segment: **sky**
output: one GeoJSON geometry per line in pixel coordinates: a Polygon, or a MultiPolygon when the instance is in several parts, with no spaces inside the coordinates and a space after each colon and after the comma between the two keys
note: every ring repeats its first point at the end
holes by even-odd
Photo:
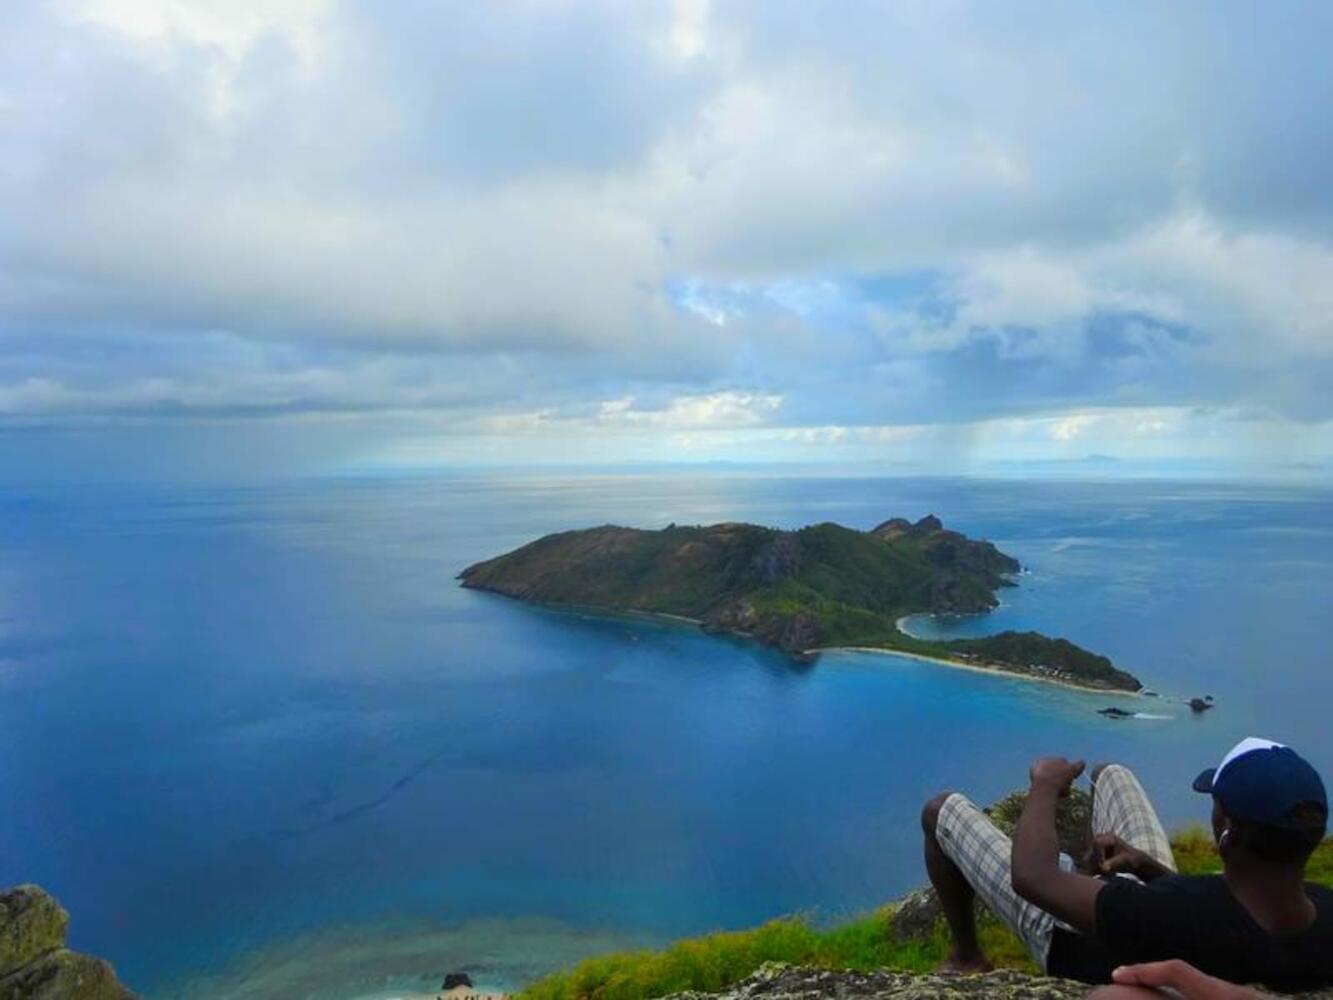
{"type": "Polygon", "coordinates": [[[1012,466],[1208,468],[1235,475],[1333,471],[1333,5],[1324,3],[926,2],[443,0],[8,0],[0,51],[0,479],[233,476],[517,464],[783,463],[969,473],[1012,466]]]}

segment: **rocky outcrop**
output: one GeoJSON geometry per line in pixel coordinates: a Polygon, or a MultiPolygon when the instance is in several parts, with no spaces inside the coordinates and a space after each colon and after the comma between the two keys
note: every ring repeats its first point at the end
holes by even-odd
{"type": "Polygon", "coordinates": [[[983,974],[920,974],[886,971],[867,972],[838,971],[799,966],[773,965],[765,966],[733,987],[716,994],[688,992],[674,995],[670,1000],[831,1000],[960,1000],[964,998],[997,998],[1001,1000],[1074,1000],[1085,997],[1090,990],[1086,985],[1065,980],[1028,975],[1010,970],[1001,970],[983,974]]]}
{"type": "MultiPolygon", "coordinates": [[[[871,530],[870,534],[890,543],[906,539],[914,543],[927,561],[941,571],[963,573],[984,579],[990,588],[1010,586],[1013,582],[1008,578],[1021,572],[1021,566],[1017,560],[1002,552],[988,541],[971,539],[961,533],[944,528],[941,519],[931,513],[913,524],[902,518],[890,519],[871,530]]],[[[960,588],[951,589],[942,583],[936,586],[935,610],[980,611],[987,608],[959,605],[960,598],[975,605],[976,598],[960,588]]]]}
{"type": "Polygon", "coordinates": [[[815,649],[823,644],[824,637],[818,617],[811,612],[801,611],[789,616],[766,616],[753,631],[753,636],[765,644],[789,651],[789,655],[799,660],[813,660],[814,656],[806,651],[815,649]]]}
{"type": "MultiPolygon", "coordinates": [[[[1080,788],[1073,788],[1068,795],[1059,801],[1056,813],[1057,837],[1060,851],[1081,865],[1089,854],[1092,844],[1091,818],[1092,814],[1092,796],[1080,788]]],[[[1007,795],[994,803],[985,810],[997,827],[1010,837],[1014,834],[1026,800],[1027,792],[1019,789],[1007,795]]]]}
{"type": "Polygon", "coordinates": [[[70,951],[64,946],[69,914],[48,894],[36,885],[22,885],[0,894],[0,1000],[134,1000],[134,995],[119,983],[111,966],[103,960],[70,951]]]}
{"type": "Polygon", "coordinates": [[[801,548],[795,534],[791,532],[781,532],[759,551],[752,561],[749,574],[766,586],[782,580],[794,577],[799,573],[801,565],[801,548]]]}
{"type": "MultiPolygon", "coordinates": [[[[1092,993],[1093,987],[1075,981],[1024,973],[1012,970],[998,970],[982,974],[938,973],[929,974],[889,971],[859,972],[769,963],[736,985],[717,993],[685,992],[673,995],[665,1000],[969,1000],[974,997],[1001,1000],[1080,1000],[1092,993]]],[[[1298,995],[1306,1000],[1333,1000],[1333,990],[1298,995]]]]}
{"type": "Polygon", "coordinates": [[[46,893],[37,886],[24,885],[10,890],[0,897],[0,974],[25,965],[44,954],[63,947],[69,915],[46,893]]]}

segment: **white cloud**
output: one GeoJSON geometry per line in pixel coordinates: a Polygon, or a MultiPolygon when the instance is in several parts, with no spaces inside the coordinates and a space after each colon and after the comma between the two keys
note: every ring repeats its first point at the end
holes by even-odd
{"type": "Polygon", "coordinates": [[[990,473],[1037,468],[1051,475],[1066,467],[1072,470],[1095,468],[1098,475],[1200,471],[1308,476],[1310,468],[1333,470],[1333,421],[1296,426],[1266,414],[1164,407],[1107,409],[977,421],[960,424],[783,426],[780,418],[766,425],[680,428],[658,433],[652,428],[620,426],[614,433],[588,434],[594,419],[582,421],[554,413],[516,415],[512,420],[487,419],[485,434],[470,425],[397,438],[381,459],[390,466],[416,466],[455,462],[589,464],[688,462],[723,460],[757,463],[814,462],[829,468],[873,467],[911,473],[934,474],[965,472],[990,473]]]}
{"type": "Polygon", "coordinates": [[[477,428],[488,433],[508,433],[522,429],[535,429],[604,434],[712,430],[752,427],[768,423],[779,413],[783,400],[781,395],[728,391],[722,391],[709,394],[673,397],[658,405],[629,396],[599,401],[588,412],[585,408],[548,409],[486,417],[477,428]]]}
{"type": "Polygon", "coordinates": [[[768,422],[780,410],[783,400],[780,394],[762,394],[732,391],[725,391],[704,395],[672,398],[662,409],[637,409],[632,398],[603,403],[599,415],[599,423],[609,426],[648,427],[672,429],[711,429],[754,426],[768,422]]]}
{"type": "Polygon", "coordinates": [[[1071,441],[1078,437],[1094,418],[1087,414],[1073,414],[1055,422],[1051,428],[1051,437],[1058,441],[1071,441]]]}
{"type": "Polygon", "coordinates": [[[1229,232],[1220,222],[1198,209],[1177,214],[1094,257],[1093,264],[1124,285],[1145,289],[1155,310],[1207,332],[1230,361],[1250,361],[1333,356],[1333,246],[1296,234],[1260,231],[1229,232]],[[1263,358],[1254,357],[1260,344],[1263,358]]]}
{"type": "Polygon", "coordinates": [[[701,55],[708,47],[708,26],[711,4],[711,0],[672,0],[672,15],[669,38],[672,49],[680,58],[691,58],[701,55]]]}
{"type": "Polygon", "coordinates": [[[1040,419],[1044,447],[1080,447],[1103,431],[1180,445],[1173,421],[1141,414],[1155,407],[1266,408],[1314,424],[1330,416],[1327,380],[1333,376],[1333,209],[1322,39],[1330,10],[1274,8],[1239,32],[1228,13],[1184,3],[1162,12],[1029,5],[849,3],[836,16],[799,2],[524,0],[498,5],[356,4],[317,0],[68,0],[15,5],[0,52],[0,411],[13,415],[381,410],[446,412],[458,425],[509,434],[667,435],[786,434],[791,447],[904,445],[904,427],[968,425],[967,439],[986,439],[999,419],[1040,419]],[[887,275],[913,292],[848,292],[887,275]],[[1108,313],[1121,317],[1107,348],[1093,328],[1108,313]]]}
{"type": "Polygon", "coordinates": [[[286,37],[306,57],[313,60],[317,52],[322,20],[332,6],[332,0],[59,0],[58,5],[70,20],[89,22],[140,40],[166,45],[181,41],[220,48],[233,59],[240,59],[263,37],[276,34],[286,37]]]}

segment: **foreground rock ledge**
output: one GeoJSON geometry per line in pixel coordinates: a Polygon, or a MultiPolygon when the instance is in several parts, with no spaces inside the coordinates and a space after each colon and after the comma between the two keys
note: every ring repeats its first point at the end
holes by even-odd
{"type": "MultiPolygon", "coordinates": [[[[999,998],[1005,1000],[1081,1000],[1094,988],[1075,981],[1027,974],[1011,970],[998,970],[983,974],[934,973],[922,974],[888,971],[864,972],[840,971],[769,963],[733,987],[715,994],[688,992],[677,994],[664,1000],[852,1000],[965,1000],[969,998],[999,998]]],[[[1298,995],[1306,1000],[1331,1000],[1333,989],[1298,995]]]]}
{"type": "Polygon", "coordinates": [[[0,1000],[135,1000],[134,995],[119,982],[111,966],[103,960],[70,951],[64,946],[68,915],[50,895],[36,885],[22,885],[0,894],[0,1000]]]}
{"type": "Polygon", "coordinates": [[[725,991],[715,994],[691,992],[677,994],[668,1000],[829,1000],[951,1000],[955,998],[1000,998],[1004,1000],[1073,1000],[1085,997],[1091,989],[1087,985],[1067,980],[1033,976],[1010,970],[1000,970],[983,974],[919,974],[889,971],[863,972],[837,971],[797,966],[766,965],[748,978],[725,991]]]}

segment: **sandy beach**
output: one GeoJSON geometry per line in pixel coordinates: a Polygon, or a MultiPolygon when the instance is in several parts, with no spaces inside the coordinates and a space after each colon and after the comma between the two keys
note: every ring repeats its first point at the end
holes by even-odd
{"type": "MultiPolygon", "coordinates": [[[[830,646],[811,649],[805,652],[812,655],[824,652],[856,652],[905,657],[946,667],[996,676],[1049,684],[1086,693],[1117,697],[1141,697],[1140,693],[1098,687],[1065,680],[926,654],[884,647],[862,646],[830,646]]],[[[555,610],[606,618],[622,617],[665,621],[702,627],[705,622],[679,615],[630,609],[619,610],[550,606],[555,610]]],[[[906,638],[915,638],[903,628],[902,623],[913,615],[904,615],[895,620],[895,629],[906,638]]],[[[750,638],[745,633],[733,631],[728,633],[743,638],[750,638]]]]}
{"type": "Polygon", "coordinates": [[[956,669],[1033,682],[1049,684],[1092,694],[1114,697],[1142,697],[1139,692],[1131,692],[1091,686],[1065,680],[960,661],[918,653],[882,647],[850,646],[837,646],[816,648],[812,653],[845,651],[904,657],[956,669]]]}

